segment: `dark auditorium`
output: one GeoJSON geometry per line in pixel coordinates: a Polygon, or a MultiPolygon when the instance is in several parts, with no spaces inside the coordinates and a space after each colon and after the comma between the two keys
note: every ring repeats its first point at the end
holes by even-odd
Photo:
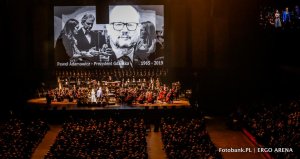
{"type": "Polygon", "coordinates": [[[0,158],[7,159],[177,159],[299,159],[300,148],[300,0],[294,0],[184,0],[5,0],[2,9],[2,30],[4,35],[2,40],[2,77],[3,88],[0,111],[0,158]]]}

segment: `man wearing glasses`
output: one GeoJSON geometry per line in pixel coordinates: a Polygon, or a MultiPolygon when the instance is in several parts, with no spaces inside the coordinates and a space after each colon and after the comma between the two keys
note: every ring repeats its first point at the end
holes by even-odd
{"type": "Polygon", "coordinates": [[[109,44],[114,54],[112,57],[112,61],[121,68],[131,68],[139,64],[139,62],[135,55],[135,47],[139,38],[140,34],[140,16],[138,11],[132,6],[124,5],[119,6],[115,6],[110,12],[109,19],[109,24],[106,25],[107,33],[109,40],[109,44]]]}

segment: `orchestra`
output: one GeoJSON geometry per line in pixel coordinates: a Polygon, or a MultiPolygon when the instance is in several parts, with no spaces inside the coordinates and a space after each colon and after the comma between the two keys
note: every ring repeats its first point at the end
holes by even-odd
{"type": "Polygon", "coordinates": [[[63,70],[56,73],[58,81],[58,88],[50,90],[50,95],[54,101],[60,102],[66,99],[77,99],[81,104],[96,103],[100,103],[104,106],[109,103],[114,104],[126,104],[130,105],[134,103],[137,104],[171,103],[175,100],[177,100],[180,88],[180,82],[167,83],[163,83],[163,77],[166,71],[164,69],[154,70],[141,70],[130,70],[119,69],[115,70],[108,70],[75,70],[69,71],[63,70]],[[62,82],[64,85],[60,86],[62,82]]]}

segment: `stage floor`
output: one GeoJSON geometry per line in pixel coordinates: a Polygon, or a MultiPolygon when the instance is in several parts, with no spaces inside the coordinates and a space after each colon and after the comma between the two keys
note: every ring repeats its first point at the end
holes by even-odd
{"type": "Polygon", "coordinates": [[[98,107],[97,103],[94,105],[82,105],[78,106],[76,100],[69,102],[69,101],[65,99],[64,101],[60,102],[51,102],[50,107],[46,102],[46,98],[34,98],[36,99],[31,99],[27,101],[29,107],[33,109],[50,110],[101,110],[106,109],[104,110],[111,109],[172,109],[185,108],[189,108],[190,104],[188,100],[184,99],[176,100],[172,103],[164,103],[144,104],[134,103],[130,105],[119,103],[113,105],[99,106],[98,107]]]}

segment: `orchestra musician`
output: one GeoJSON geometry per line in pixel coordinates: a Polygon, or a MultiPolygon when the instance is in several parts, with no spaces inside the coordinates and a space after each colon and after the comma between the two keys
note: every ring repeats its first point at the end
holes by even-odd
{"type": "Polygon", "coordinates": [[[145,99],[145,94],[144,93],[140,93],[140,94],[137,99],[138,103],[143,104],[145,99]]]}
{"type": "Polygon", "coordinates": [[[128,92],[127,97],[126,95],[125,102],[129,105],[131,105],[133,102],[134,97],[132,93],[130,92],[128,92]]]}
{"type": "Polygon", "coordinates": [[[162,102],[165,100],[166,92],[163,88],[159,93],[157,100],[160,100],[162,102]]]}
{"type": "Polygon", "coordinates": [[[146,94],[147,102],[148,103],[154,104],[152,103],[154,103],[153,92],[149,91],[148,90],[146,94]]]}
{"type": "Polygon", "coordinates": [[[173,97],[174,99],[173,92],[174,91],[170,90],[169,91],[166,96],[166,102],[169,103],[173,103],[173,97]]]}

